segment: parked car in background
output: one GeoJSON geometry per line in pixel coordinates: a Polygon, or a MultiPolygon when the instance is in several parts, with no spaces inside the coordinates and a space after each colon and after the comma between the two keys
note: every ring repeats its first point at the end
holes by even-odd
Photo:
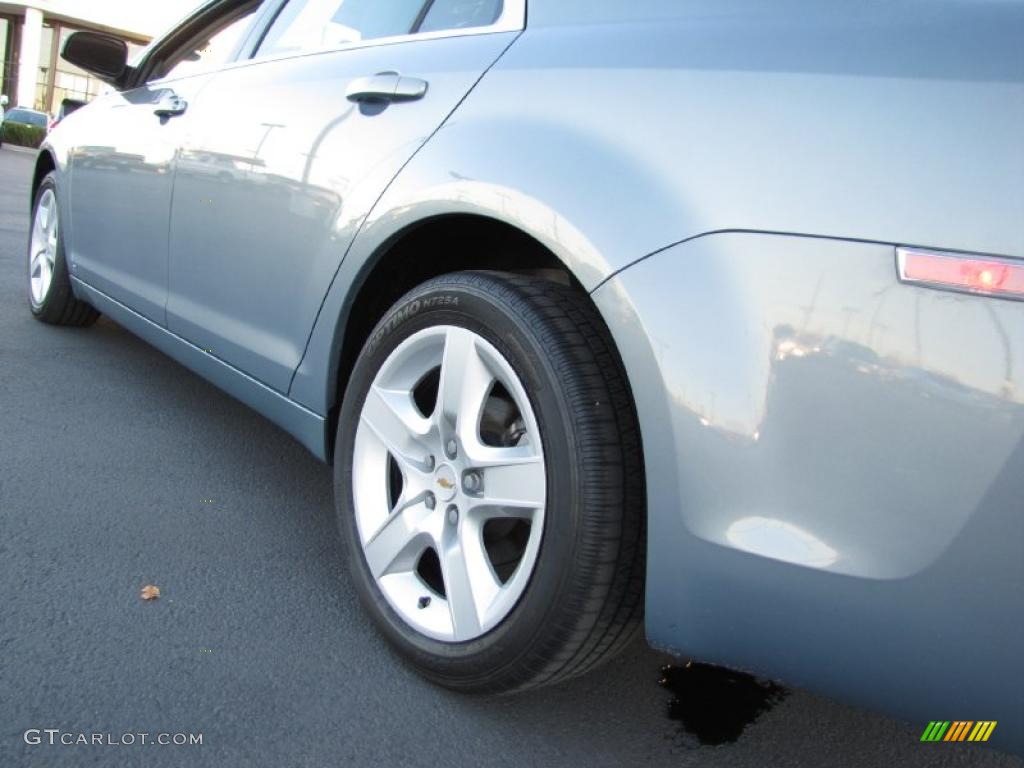
{"type": "Polygon", "coordinates": [[[0,130],[0,146],[5,141],[17,145],[29,147],[38,147],[41,143],[47,132],[49,117],[46,113],[22,107],[19,107],[6,111],[0,130]]]}
{"type": "Polygon", "coordinates": [[[579,675],[625,647],[641,625],[652,645],[914,718],[999,721],[991,742],[1024,749],[1024,513],[1024,2],[785,0],[423,0],[221,0],[207,3],[128,67],[123,43],[88,31],[71,35],[62,55],[116,87],[47,137],[34,170],[27,290],[31,313],[50,324],[89,325],[102,312],[272,419],[334,468],[336,504],[354,587],[385,638],[423,675],[454,690],[515,691],[579,675]]]}

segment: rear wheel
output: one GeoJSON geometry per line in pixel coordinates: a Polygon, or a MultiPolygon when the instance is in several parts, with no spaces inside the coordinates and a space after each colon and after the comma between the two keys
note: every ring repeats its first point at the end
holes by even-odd
{"type": "Polygon", "coordinates": [[[29,239],[28,262],[28,287],[30,309],[36,318],[50,324],[73,326],[85,326],[94,323],[100,314],[89,305],[75,298],[73,294],[62,240],[54,174],[46,175],[38,190],[34,202],[32,224],[29,239]]]}
{"type": "Polygon", "coordinates": [[[423,675],[451,688],[479,691],[507,691],[539,685],[581,673],[620,650],[634,636],[642,614],[645,506],[642,461],[634,407],[621,365],[603,323],[583,293],[548,280],[497,273],[459,273],[430,281],[404,297],[374,330],[353,371],[338,425],[335,478],[339,517],[357,590],[383,634],[423,675]]]}

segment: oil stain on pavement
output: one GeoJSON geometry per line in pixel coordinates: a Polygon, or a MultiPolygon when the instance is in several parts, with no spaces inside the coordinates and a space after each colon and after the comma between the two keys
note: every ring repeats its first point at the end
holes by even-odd
{"type": "Polygon", "coordinates": [[[701,745],[712,746],[735,742],[747,727],[784,698],[788,692],[777,684],[760,680],[750,675],[704,664],[689,662],[684,666],[664,666],[659,684],[675,696],[668,704],[669,717],[680,722],[685,731],[695,737],[701,745]]]}

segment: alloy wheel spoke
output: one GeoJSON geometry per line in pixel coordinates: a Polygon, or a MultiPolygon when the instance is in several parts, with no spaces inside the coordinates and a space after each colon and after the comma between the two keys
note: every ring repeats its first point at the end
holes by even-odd
{"type": "Polygon", "coordinates": [[[387,449],[399,462],[416,468],[423,472],[425,465],[425,460],[428,453],[421,443],[429,430],[429,422],[416,413],[412,400],[408,393],[389,391],[373,385],[367,395],[361,418],[381,441],[387,449]]]}
{"type": "Polygon", "coordinates": [[[470,440],[476,435],[478,418],[494,377],[480,356],[475,339],[475,334],[465,328],[451,327],[447,333],[439,383],[436,416],[442,441],[457,436],[462,440],[470,440]]]}
{"type": "Polygon", "coordinates": [[[420,555],[430,546],[433,540],[428,531],[426,524],[433,513],[422,502],[400,506],[392,513],[381,527],[364,546],[368,566],[376,579],[388,573],[403,571],[410,571],[415,568],[420,555]]]}
{"type": "Polygon", "coordinates": [[[32,239],[34,243],[44,238],[46,234],[44,226],[44,219],[42,205],[37,212],[33,226],[32,239]]]}
{"type": "Polygon", "coordinates": [[[501,586],[494,574],[483,545],[480,527],[468,521],[456,532],[452,532],[449,540],[443,545],[440,558],[448,605],[456,641],[468,639],[480,634],[484,614],[500,591],[501,586]]]}
{"type": "Polygon", "coordinates": [[[40,270],[41,294],[45,294],[49,286],[52,274],[52,266],[48,259],[44,257],[40,259],[40,270]]]}
{"type": "Polygon", "coordinates": [[[491,520],[501,520],[505,519],[522,520],[533,524],[537,511],[544,505],[519,505],[506,502],[493,502],[485,499],[471,504],[470,513],[475,521],[482,525],[491,520]]]}
{"type": "Polygon", "coordinates": [[[431,494],[427,491],[422,491],[411,497],[407,496],[404,489],[402,495],[397,501],[389,514],[394,515],[401,513],[410,508],[416,505],[424,503],[431,494]]]}
{"type": "Polygon", "coordinates": [[[543,458],[532,453],[530,446],[497,448],[486,446],[477,446],[474,451],[473,463],[482,480],[482,492],[470,502],[475,507],[495,507],[531,510],[543,507],[546,499],[546,473],[543,458]]]}
{"type": "Polygon", "coordinates": [[[39,211],[39,221],[40,219],[41,232],[45,233],[48,231],[51,211],[51,195],[47,193],[42,200],[39,211]]]}

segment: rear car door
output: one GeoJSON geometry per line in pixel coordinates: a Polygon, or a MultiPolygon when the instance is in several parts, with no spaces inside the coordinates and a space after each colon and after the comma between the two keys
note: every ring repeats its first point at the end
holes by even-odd
{"type": "Polygon", "coordinates": [[[66,238],[75,276],[158,324],[163,325],[167,291],[168,230],[173,183],[173,163],[199,95],[214,68],[228,60],[253,21],[258,2],[236,2],[219,5],[214,12],[197,19],[198,25],[181,30],[150,52],[140,71],[141,84],[122,92],[111,93],[81,112],[76,121],[77,144],[70,151],[71,238],[66,238]]]}
{"type": "Polygon", "coordinates": [[[167,321],[169,329],[276,390],[286,392],[328,288],[347,249],[370,209],[404,164],[435,131],[522,29],[526,8],[521,0],[289,0],[269,25],[251,60],[226,67],[210,82],[194,115],[177,167],[172,213],[167,321]]]}

